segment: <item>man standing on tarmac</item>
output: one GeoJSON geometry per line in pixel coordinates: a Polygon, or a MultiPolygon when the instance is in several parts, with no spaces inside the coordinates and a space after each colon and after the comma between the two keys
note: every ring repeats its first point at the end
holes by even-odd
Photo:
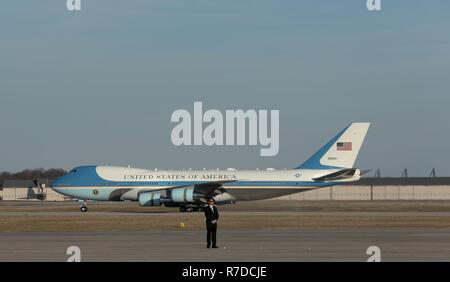
{"type": "Polygon", "coordinates": [[[206,206],[204,211],[206,219],[207,237],[207,248],[218,248],[216,242],[217,223],[219,218],[219,213],[217,207],[214,205],[215,201],[213,198],[209,198],[211,199],[208,199],[208,205],[206,206]],[[211,245],[212,242],[212,247],[211,245]]]}

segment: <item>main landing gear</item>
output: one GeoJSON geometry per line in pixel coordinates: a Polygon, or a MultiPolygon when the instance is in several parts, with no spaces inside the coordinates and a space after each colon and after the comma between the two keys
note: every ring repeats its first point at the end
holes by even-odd
{"type": "Polygon", "coordinates": [[[179,208],[180,212],[203,212],[204,210],[203,206],[197,205],[181,205],[179,208]]]}
{"type": "Polygon", "coordinates": [[[87,206],[85,201],[82,201],[82,206],[81,204],[80,211],[83,212],[87,212],[88,210],[87,206]]]}

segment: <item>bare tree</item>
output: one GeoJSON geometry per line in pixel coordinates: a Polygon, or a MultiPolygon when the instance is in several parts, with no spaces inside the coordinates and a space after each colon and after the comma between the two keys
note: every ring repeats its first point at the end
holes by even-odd
{"type": "Polygon", "coordinates": [[[53,168],[47,169],[40,168],[36,169],[25,169],[19,172],[13,172],[15,173],[7,172],[1,172],[0,175],[0,181],[5,180],[20,180],[43,179],[47,179],[52,180],[56,178],[65,174],[65,170],[61,169],[53,168]]]}

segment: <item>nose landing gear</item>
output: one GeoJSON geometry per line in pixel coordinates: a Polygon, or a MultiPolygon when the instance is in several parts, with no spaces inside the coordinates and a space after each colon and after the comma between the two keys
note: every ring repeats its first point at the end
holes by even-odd
{"type": "Polygon", "coordinates": [[[83,212],[87,212],[88,210],[87,206],[85,201],[82,201],[82,206],[81,204],[80,211],[83,212]]]}

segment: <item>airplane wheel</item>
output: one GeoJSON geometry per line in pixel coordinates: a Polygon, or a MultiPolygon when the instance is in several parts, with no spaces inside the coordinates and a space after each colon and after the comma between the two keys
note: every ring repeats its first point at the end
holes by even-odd
{"type": "Polygon", "coordinates": [[[189,207],[185,210],[188,212],[193,212],[194,210],[194,208],[193,207],[189,207]]]}
{"type": "Polygon", "coordinates": [[[180,206],[179,210],[181,211],[179,212],[186,212],[186,207],[184,206],[180,206]]]}
{"type": "Polygon", "coordinates": [[[87,212],[88,208],[85,206],[83,206],[80,208],[81,212],[87,212]]]}

